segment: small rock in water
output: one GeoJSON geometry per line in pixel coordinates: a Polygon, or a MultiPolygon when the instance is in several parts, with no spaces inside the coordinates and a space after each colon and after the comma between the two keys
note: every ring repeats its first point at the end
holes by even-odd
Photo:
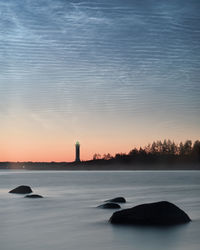
{"type": "Polygon", "coordinates": [[[165,201],[151,203],[139,205],[129,209],[125,209],[114,213],[113,214],[110,219],[111,224],[130,224],[151,225],[174,225],[178,224],[187,223],[191,221],[189,217],[185,212],[175,205],[169,202],[165,201]]]}
{"type": "Polygon", "coordinates": [[[98,208],[109,209],[117,209],[121,208],[119,204],[113,203],[107,203],[103,204],[99,206],[98,207],[98,208]]]}
{"type": "Polygon", "coordinates": [[[16,188],[8,192],[10,193],[23,194],[32,193],[32,189],[28,186],[23,185],[19,186],[16,188]]]}
{"type": "Polygon", "coordinates": [[[104,201],[107,202],[111,202],[122,203],[126,203],[126,201],[124,197],[116,197],[116,198],[104,201]]]}
{"type": "Polygon", "coordinates": [[[27,195],[23,198],[43,198],[43,196],[35,194],[31,194],[33,195],[27,195]]]}

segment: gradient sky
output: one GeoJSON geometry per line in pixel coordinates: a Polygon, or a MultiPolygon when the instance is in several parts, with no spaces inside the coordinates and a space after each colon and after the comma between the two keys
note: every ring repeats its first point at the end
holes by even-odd
{"type": "Polygon", "coordinates": [[[129,152],[132,148],[145,145],[155,140],[169,139],[179,142],[188,139],[200,139],[200,0],[91,0],[87,1],[63,0],[0,0],[0,161],[74,161],[74,143],[79,139],[81,146],[81,159],[91,159],[94,153],[106,153],[129,152]]]}

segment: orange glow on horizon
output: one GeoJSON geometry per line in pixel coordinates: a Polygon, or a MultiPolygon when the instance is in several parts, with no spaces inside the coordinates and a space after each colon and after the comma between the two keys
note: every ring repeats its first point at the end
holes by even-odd
{"type": "MultiPolygon", "coordinates": [[[[1,150],[0,162],[8,162],[6,161],[15,162],[26,162],[30,161],[35,162],[73,162],[75,159],[75,148],[72,144],[71,148],[61,147],[60,148],[56,147],[55,148],[49,146],[46,150],[43,148],[36,148],[38,149],[32,147],[26,148],[18,148],[18,149],[13,147],[9,149],[5,148],[1,150]]],[[[81,144],[80,151],[80,157],[81,161],[89,160],[93,159],[93,155],[96,153],[100,154],[102,156],[105,154],[109,153],[113,156],[117,153],[127,153],[132,149],[130,148],[129,148],[125,150],[117,150],[119,151],[112,150],[107,147],[102,146],[96,149],[96,151],[93,147],[92,149],[87,148],[87,149],[83,146],[81,144]]]]}
{"type": "Polygon", "coordinates": [[[181,130],[180,128],[175,130],[169,129],[168,124],[166,127],[159,125],[155,126],[155,123],[147,125],[141,121],[137,121],[128,122],[120,117],[113,117],[113,119],[106,117],[106,122],[102,123],[100,118],[93,119],[83,116],[76,120],[57,117],[57,119],[39,119],[35,120],[35,117],[22,114],[14,117],[8,120],[2,120],[0,133],[1,137],[0,152],[0,161],[21,162],[29,161],[36,162],[73,162],[75,159],[75,144],[77,140],[80,142],[80,160],[92,160],[94,154],[97,153],[102,156],[109,153],[113,156],[118,153],[127,153],[134,148],[143,147],[154,141],[159,140],[169,139],[177,143],[190,139],[194,142],[195,140],[199,139],[199,127],[193,130],[188,126],[181,130]]]}

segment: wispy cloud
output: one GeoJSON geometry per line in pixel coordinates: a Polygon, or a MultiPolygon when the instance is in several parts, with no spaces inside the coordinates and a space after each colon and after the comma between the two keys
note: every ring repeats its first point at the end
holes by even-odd
{"type": "Polygon", "coordinates": [[[195,1],[124,1],[120,0],[106,1],[69,1],[39,0],[31,1],[1,0],[0,5],[0,105],[3,115],[6,116],[6,110],[14,112],[24,106],[27,112],[36,114],[40,117],[49,112],[53,115],[62,114],[58,117],[71,117],[82,115],[100,116],[106,114],[122,116],[126,114],[126,121],[132,123],[131,116],[141,120],[141,113],[148,124],[148,118],[157,121],[163,118],[163,110],[167,119],[180,123],[177,113],[182,113],[191,120],[199,113],[200,101],[199,77],[200,57],[200,20],[197,14],[199,3],[195,1]]]}

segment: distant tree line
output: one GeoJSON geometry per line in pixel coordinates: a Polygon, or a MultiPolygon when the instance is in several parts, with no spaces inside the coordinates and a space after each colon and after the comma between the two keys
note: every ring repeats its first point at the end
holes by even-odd
{"type": "Polygon", "coordinates": [[[139,149],[135,148],[131,150],[128,154],[122,153],[117,153],[114,157],[108,153],[101,156],[100,154],[94,154],[93,161],[99,162],[122,163],[129,163],[133,162],[146,163],[200,163],[200,141],[196,140],[193,144],[191,140],[186,140],[185,143],[181,142],[178,144],[170,140],[166,140],[162,141],[158,140],[144,147],[144,148],[140,147],[139,149]]]}

